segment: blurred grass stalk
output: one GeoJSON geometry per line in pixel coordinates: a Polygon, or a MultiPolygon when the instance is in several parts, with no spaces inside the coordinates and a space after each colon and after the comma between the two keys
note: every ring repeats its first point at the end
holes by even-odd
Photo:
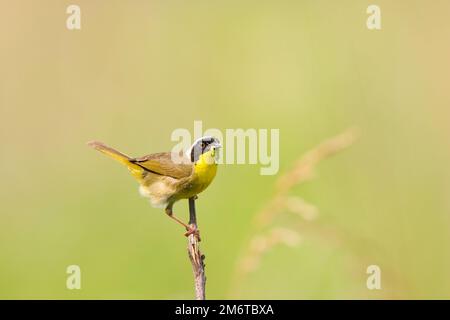
{"type": "Polygon", "coordinates": [[[357,136],[357,132],[356,128],[350,128],[342,133],[329,139],[324,141],[300,157],[294,164],[291,170],[290,170],[278,178],[275,184],[275,191],[273,196],[263,208],[255,215],[255,229],[252,236],[244,248],[243,253],[237,262],[232,278],[232,284],[229,296],[236,297],[242,284],[247,275],[257,269],[264,254],[276,245],[283,244],[290,247],[295,247],[299,245],[301,241],[301,236],[297,231],[283,227],[271,227],[276,217],[284,211],[293,212],[306,221],[314,220],[318,214],[317,208],[300,197],[290,195],[291,190],[295,187],[313,178],[316,166],[322,161],[344,150],[350,146],[355,142],[357,136]],[[266,228],[271,228],[267,234],[261,235],[266,228]]]}

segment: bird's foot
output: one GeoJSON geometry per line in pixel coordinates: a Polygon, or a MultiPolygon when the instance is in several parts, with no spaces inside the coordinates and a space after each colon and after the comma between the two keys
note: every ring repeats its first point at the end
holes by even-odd
{"type": "Polygon", "coordinates": [[[187,231],[184,235],[187,237],[191,235],[194,235],[197,239],[197,241],[201,241],[200,235],[200,231],[198,229],[195,225],[190,225],[187,231]]]}

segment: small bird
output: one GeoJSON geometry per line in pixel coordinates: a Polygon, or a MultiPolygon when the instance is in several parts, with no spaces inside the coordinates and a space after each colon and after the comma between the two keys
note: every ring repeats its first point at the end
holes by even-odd
{"type": "Polygon", "coordinates": [[[210,185],[216,175],[217,167],[218,149],[222,146],[217,138],[210,136],[205,136],[196,140],[187,151],[178,153],[168,152],[156,153],[137,158],[132,158],[98,141],[94,141],[88,142],[88,145],[112,158],[126,166],[134,178],[140,183],[139,190],[141,195],[145,197],[149,198],[151,205],[155,207],[164,208],[167,215],[174,220],[185,227],[187,231],[184,235],[194,234],[199,237],[199,233],[196,228],[185,223],[176,217],[173,213],[173,206],[176,201],[183,199],[195,198],[210,185]]]}

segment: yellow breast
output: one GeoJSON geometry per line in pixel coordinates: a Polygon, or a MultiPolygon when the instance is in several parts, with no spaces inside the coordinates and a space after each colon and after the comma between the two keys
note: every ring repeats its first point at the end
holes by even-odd
{"type": "Polygon", "coordinates": [[[194,174],[193,181],[195,192],[199,193],[208,187],[213,180],[216,174],[217,170],[217,164],[215,160],[215,155],[213,151],[208,151],[200,156],[199,159],[194,166],[194,174]]]}

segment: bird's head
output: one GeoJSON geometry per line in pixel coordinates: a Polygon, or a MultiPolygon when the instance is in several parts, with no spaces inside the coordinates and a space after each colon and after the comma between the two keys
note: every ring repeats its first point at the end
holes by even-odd
{"type": "Polygon", "coordinates": [[[215,163],[218,155],[218,149],[222,147],[221,143],[217,138],[210,136],[205,136],[196,140],[188,150],[186,154],[190,159],[194,163],[201,159],[210,163],[215,163]]]}

